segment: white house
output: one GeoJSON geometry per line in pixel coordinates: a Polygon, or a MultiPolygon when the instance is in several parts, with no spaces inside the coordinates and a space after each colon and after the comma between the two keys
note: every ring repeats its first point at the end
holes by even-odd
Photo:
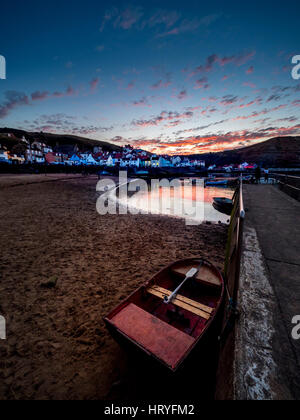
{"type": "Polygon", "coordinates": [[[10,154],[10,160],[13,162],[19,162],[17,163],[22,164],[26,161],[25,160],[24,156],[19,156],[15,154],[11,155],[13,154],[10,154]]]}
{"type": "Polygon", "coordinates": [[[120,167],[128,167],[130,164],[130,159],[124,158],[123,157],[120,161],[120,167]]]}
{"type": "Polygon", "coordinates": [[[181,161],[181,158],[178,156],[174,157],[172,157],[172,162],[173,166],[175,166],[180,165],[181,161]]]}
{"type": "Polygon", "coordinates": [[[24,137],[26,136],[22,136],[22,140],[21,138],[22,142],[23,142],[27,144],[29,144],[29,141],[24,137]]]}
{"type": "Polygon", "coordinates": [[[107,167],[108,166],[115,166],[114,160],[110,154],[106,162],[107,167]]]}
{"type": "Polygon", "coordinates": [[[143,156],[140,158],[141,166],[146,167],[150,167],[151,165],[151,159],[147,156],[143,156]]]}
{"type": "Polygon", "coordinates": [[[84,163],[88,165],[97,165],[98,163],[93,157],[90,153],[85,160],[85,162],[84,163]]]}
{"type": "Polygon", "coordinates": [[[52,147],[48,146],[49,145],[45,145],[44,144],[43,149],[44,154],[50,153],[54,152],[53,151],[52,147]]]}
{"type": "Polygon", "coordinates": [[[93,149],[93,153],[96,154],[103,152],[102,151],[102,147],[98,146],[95,146],[93,149]]]}
{"type": "Polygon", "coordinates": [[[129,165],[132,167],[137,167],[137,169],[140,165],[140,159],[138,158],[133,158],[129,161],[129,165]]]}
{"type": "Polygon", "coordinates": [[[205,161],[201,160],[197,160],[197,159],[193,161],[192,160],[192,165],[196,167],[205,167],[205,161]]]}
{"type": "Polygon", "coordinates": [[[161,156],[159,159],[159,165],[160,169],[162,167],[169,167],[173,166],[171,162],[169,162],[171,161],[161,156]]]}
{"type": "Polygon", "coordinates": [[[75,165],[79,165],[82,164],[82,160],[75,154],[69,159],[69,163],[70,162],[75,165]]]}
{"type": "Polygon", "coordinates": [[[249,163],[245,162],[239,165],[239,169],[243,169],[241,170],[245,169],[248,165],[249,167],[249,163]]]}
{"type": "Polygon", "coordinates": [[[185,157],[181,163],[181,165],[179,166],[186,167],[190,167],[191,165],[189,158],[185,157]]]}
{"type": "Polygon", "coordinates": [[[8,162],[9,160],[7,151],[6,151],[2,149],[0,151],[0,162],[8,162]]]}
{"type": "Polygon", "coordinates": [[[155,155],[154,154],[151,158],[151,167],[159,167],[159,157],[155,155]]]}

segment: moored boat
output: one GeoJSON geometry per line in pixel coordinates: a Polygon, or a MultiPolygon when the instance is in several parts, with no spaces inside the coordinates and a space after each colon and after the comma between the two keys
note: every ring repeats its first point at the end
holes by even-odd
{"type": "Polygon", "coordinates": [[[216,180],[206,181],[205,184],[207,186],[227,186],[228,182],[227,179],[223,179],[225,180],[216,180]]]}
{"type": "Polygon", "coordinates": [[[213,200],[213,207],[218,211],[222,213],[230,216],[233,208],[233,200],[225,197],[214,197],[213,200]]]}
{"type": "Polygon", "coordinates": [[[217,318],[217,314],[221,305],[224,293],[224,282],[221,274],[216,267],[209,262],[200,258],[190,258],[175,262],[162,270],[109,313],[104,319],[107,327],[115,339],[120,342],[131,346],[152,357],[172,371],[176,371],[195,348],[201,345],[201,340],[217,318]]]}

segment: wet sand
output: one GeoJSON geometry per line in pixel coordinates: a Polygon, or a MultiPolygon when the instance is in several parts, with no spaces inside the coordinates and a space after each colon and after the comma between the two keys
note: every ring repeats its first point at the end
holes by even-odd
{"type": "MultiPolygon", "coordinates": [[[[186,226],[183,220],[163,216],[141,215],[110,215],[100,216],[96,211],[96,178],[82,178],[14,186],[6,184],[3,190],[1,185],[6,179],[3,175],[0,179],[0,313],[7,319],[7,341],[0,341],[0,399],[152,399],[158,396],[162,399],[168,395],[174,396],[174,386],[177,397],[188,398],[194,395],[201,397],[198,379],[188,375],[189,384],[181,379],[176,382],[157,367],[153,369],[128,357],[127,353],[117,345],[106,331],[102,319],[110,310],[142,283],[164,266],[177,259],[201,255],[212,261],[222,270],[223,266],[227,227],[223,225],[186,226]]],[[[201,375],[201,363],[198,374],[201,375]]]]}

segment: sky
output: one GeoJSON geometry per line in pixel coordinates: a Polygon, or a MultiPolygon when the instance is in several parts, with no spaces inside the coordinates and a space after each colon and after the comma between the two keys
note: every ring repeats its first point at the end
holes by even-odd
{"type": "Polygon", "coordinates": [[[160,154],[188,154],[212,152],[242,147],[280,135],[300,135],[300,81],[292,78],[292,57],[300,54],[299,1],[280,2],[266,1],[170,1],[65,1],[18,0],[1,4],[0,53],[6,59],[6,80],[0,80],[0,126],[35,131],[73,134],[121,145],[129,144],[160,154]]]}

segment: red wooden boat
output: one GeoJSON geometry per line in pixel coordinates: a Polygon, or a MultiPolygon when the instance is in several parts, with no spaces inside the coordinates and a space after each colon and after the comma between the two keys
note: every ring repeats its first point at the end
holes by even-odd
{"type": "Polygon", "coordinates": [[[122,303],[109,313],[104,319],[105,323],[112,335],[117,341],[133,345],[156,359],[171,370],[175,372],[195,347],[199,345],[204,335],[212,325],[220,308],[224,293],[224,283],[221,273],[208,261],[198,258],[191,258],[178,261],[163,269],[148,282],[138,289],[122,303]]]}

